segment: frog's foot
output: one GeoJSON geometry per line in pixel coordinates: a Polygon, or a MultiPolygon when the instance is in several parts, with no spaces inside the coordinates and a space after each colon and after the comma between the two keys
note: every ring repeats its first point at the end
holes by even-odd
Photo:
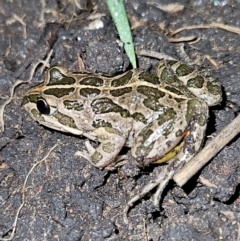
{"type": "Polygon", "coordinates": [[[130,200],[128,202],[123,212],[124,221],[127,225],[128,224],[128,220],[127,215],[128,211],[133,204],[137,201],[141,199],[148,193],[157,186],[158,186],[157,190],[153,197],[153,205],[158,206],[164,189],[167,185],[168,183],[178,171],[182,168],[185,163],[186,157],[185,153],[181,152],[178,156],[178,159],[175,159],[171,161],[169,165],[165,167],[157,177],[155,180],[153,180],[146,185],[145,186],[140,193],[136,195],[130,200]]]}
{"type": "MultiPolygon", "coordinates": [[[[93,165],[97,167],[92,161],[91,156],[95,153],[96,149],[92,146],[89,140],[87,140],[86,139],[85,144],[87,151],[78,151],[75,153],[75,157],[76,156],[82,157],[87,160],[93,165]]],[[[104,168],[107,170],[114,170],[119,167],[123,166],[128,161],[129,155],[125,154],[127,155],[119,155],[115,158],[114,162],[104,168]]]]}
{"type": "Polygon", "coordinates": [[[91,156],[93,155],[96,150],[91,144],[89,140],[87,140],[86,139],[85,144],[87,151],[77,151],[75,154],[75,156],[79,156],[82,157],[87,160],[93,165],[96,166],[91,160],[91,156]]]}
{"type": "Polygon", "coordinates": [[[105,167],[105,170],[107,170],[111,171],[116,169],[124,165],[128,162],[129,155],[119,155],[115,158],[114,162],[109,165],[105,167]]]}
{"type": "MultiPolygon", "coordinates": [[[[126,206],[123,211],[123,215],[124,221],[127,225],[128,223],[128,219],[127,215],[130,208],[131,207],[132,207],[135,202],[141,199],[148,193],[153,189],[160,184],[161,190],[164,190],[165,187],[169,181],[173,176],[175,172],[173,170],[169,172],[169,166],[166,166],[158,176],[156,179],[150,182],[143,188],[141,192],[129,200],[126,206]]],[[[170,166],[173,162],[170,164],[169,164],[170,166]]]]}
{"type": "Polygon", "coordinates": [[[89,161],[90,163],[96,167],[100,168],[104,168],[110,165],[114,162],[115,162],[116,158],[123,147],[126,141],[125,137],[121,135],[118,131],[112,128],[108,127],[99,127],[93,131],[88,133],[89,136],[93,137],[94,140],[100,142],[100,144],[95,148],[92,146],[88,140],[85,143],[87,150],[88,151],[82,152],[78,152],[74,154],[83,157],[89,161]]]}

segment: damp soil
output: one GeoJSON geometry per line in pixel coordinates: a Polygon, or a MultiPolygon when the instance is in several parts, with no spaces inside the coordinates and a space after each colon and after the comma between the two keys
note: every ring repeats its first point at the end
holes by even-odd
{"type": "MultiPolygon", "coordinates": [[[[4,111],[5,130],[0,136],[0,238],[6,238],[10,236],[16,213],[22,201],[22,186],[31,167],[45,156],[48,151],[58,142],[57,146],[45,161],[36,166],[28,180],[25,193],[25,203],[19,214],[14,240],[137,240],[153,241],[164,240],[237,240],[240,236],[239,166],[240,160],[240,140],[239,135],[213,158],[210,163],[206,166],[181,189],[172,181],[166,188],[158,207],[153,207],[150,193],[131,208],[128,215],[130,224],[123,223],[123,212],[126,202],[161,171],[162,166],[151,166],[141,169],[130,161],[118,169],[110,171],[97,169],[84,159],[75,156],[76,151],[85,149],[85,138],[62,133],[41,126],[34,122],[21,106],[24,93],[32,86],[43,80],[44,74],[40,65],[30,83],[18,86],[11,102],[4,111]]],[[[104,1],[51,1],[23,0],[15,1],[1,0],[0,7],[1,36],[0,41],[0,105],[9,97],[11,88],[17,80],[28,80],[31,67],[36,61],[45,59],[49,52],[53,50],[50,60],[50,66],[62,65],[73,71],[78,71],[84,67],[86,71],[112,76],[132,68],[126,55],[104,1]]],[[[175,8],[165,8],[170,1],[148,1],[135,0],[125,2],[132,28],[132,32],[136,49],[146,49],[164,53],[186,62],[195,63],[211,73],[222,85],[224,94],[222,104],[210,108],[210,116],[205,143],[238,115],[240,103],[240,73],[239,68],[240,56],[240,35],[218,28],[196,28],[183,31],[173,37],[178,38],[193,36],[194,41],[170,42],[169,35],[171,31],[181,27],[205,25],[215,22],[240,27],[240,4],[235,1],[215,1],[215,5],[209,1],[171,1],[175,8]]],[[[138,67],[152,72],[158,61],[152,58],[137,56],[138,67]]]]}

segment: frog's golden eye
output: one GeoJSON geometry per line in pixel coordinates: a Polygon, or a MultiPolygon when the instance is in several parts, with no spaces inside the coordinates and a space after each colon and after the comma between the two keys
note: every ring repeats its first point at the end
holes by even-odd
{"type": "Polygon", "coordinates": [[[46,115],[50,114],[50,107],[48,103],[42,98],[39,98],[37,101],[37,105],[36,103],[38,111],[42,114],[46,114],[46,115]]]}

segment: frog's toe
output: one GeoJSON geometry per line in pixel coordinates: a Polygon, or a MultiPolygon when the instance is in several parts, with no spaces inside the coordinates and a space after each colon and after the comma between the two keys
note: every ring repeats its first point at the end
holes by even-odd
{"type": "Polygon", "coordinates": [[[89,154],[89,156],[93,155],[96,149],[92,146],[89,140],[86,140],[85,143],[85,145],[89,154]]]}
{"type": "Polygon", "coordinates": [[[78,151],[73,155],[77,156],[82,157],[84,158],[90,162],[91,162],[91,159],[89,154],[85,151],[78,151]]]}
{"type": "Polygon", "coordinates": [[[85,151],[77,151],[75,154],[75,156],[79,156],[85,158],[87,160],[92,163],[91,158],[91,157],[94,153],[95,152],[95,148],[91,145],[89,141],[87,140],[85,143],[85,144],[87,151],[83,150],[85,151]]]}
{"type": "Polygon", "coordinates": [[[133,156],[133,159],[136,165],[140,167],[144,167],[145,166],[144,163],[145,160],[143,156],[142,156],[135,158],[133,156]]]}

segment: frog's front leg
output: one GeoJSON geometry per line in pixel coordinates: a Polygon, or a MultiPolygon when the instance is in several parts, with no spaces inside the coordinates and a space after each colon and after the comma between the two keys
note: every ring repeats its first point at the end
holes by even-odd
{"type": "MultiPolygon", "coordinates": [[[[138,195],[134,196],[131,200],[129,200],[124,210],[124,221],[128,224],[127,213],[129,209],[135,202],[143,197],[150,191],[154,188],[158,186],[156,193],[154,194],[153,201],[154,205],[159,205],[160,198],[162,193],[164,189],[168,183],[177,172],[182,168],[184,164],[191,160],[196,153],[200,148],[204,137],[208,116],[208,108],[207,104],[203,101],[196,99],[192,99],[187,102],[187,107],[186,120],[188,124],[188,127],[181,142],[177,146],[181,147],[180,151],[170,160],[170,164],[163,169],[156,179],[147,184],[138,195]]],[[[154,163],[158,163],[157,159],[154,163]]],[[[145,157],[148,158],[148,156],[145,157]]],[[[160,160],[161,163],[161,157],[160,160]]]]}
{"type": "Polygon", "coordinates": [[[86,141],[86,145],[88,153],[78,152],[75,154],[81,156],[88,160],[90,163],[99,168],[103,168],[114,162],[117,156],[121,150],[124,145],[126,141],[125,137],[120,134],[119,132],[112,128],[108,127],[100,127],[91,132],[87,133],[87,136],[91,136],[92,138],[90,139],[94,139],[100,142],[99,146],[96,149],[92,147],[88,141],[86,141]]]}

